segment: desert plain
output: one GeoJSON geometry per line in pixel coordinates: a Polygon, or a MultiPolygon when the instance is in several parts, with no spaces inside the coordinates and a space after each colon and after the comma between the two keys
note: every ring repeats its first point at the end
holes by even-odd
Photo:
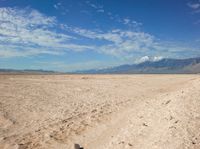
{"type": "Polygon", "coordinates": [[[200,75],[29,75],[10,75],[2,74],[0,77],[0,149],[74,149],[74,145],[78,144],[85,149],[183,149],[200,149],[200,75]]]}

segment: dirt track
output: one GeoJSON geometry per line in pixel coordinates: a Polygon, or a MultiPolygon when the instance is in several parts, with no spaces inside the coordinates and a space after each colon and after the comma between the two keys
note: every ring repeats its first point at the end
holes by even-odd
{"type": "Polygon", "coordinates": [[[76,142],[86,149],[110,149],[114,148],[119,149],[129,148],[138,149],[200,149],[200,75],[83,75],[0,75],[0,148],[34,148],[46,148],[73,149],[76,142]]]}

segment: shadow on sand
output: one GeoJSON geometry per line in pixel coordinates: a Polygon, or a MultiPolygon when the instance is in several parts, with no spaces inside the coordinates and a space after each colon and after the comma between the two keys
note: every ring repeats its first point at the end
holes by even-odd
{"type": "Polygon", "coordinates": [[[74,148],[77,149],[85,149],[82,147],[78,144],[74,144],[74,148]]]}

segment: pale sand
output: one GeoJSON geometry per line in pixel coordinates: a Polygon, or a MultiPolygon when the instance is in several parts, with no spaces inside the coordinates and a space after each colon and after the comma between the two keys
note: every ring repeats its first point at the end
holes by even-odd
{"type": "Polygon", "coordinates": [[[136,149],[200,149],[200,75],[0,75],[0,148],[11,149],[24,149],[28,148],[35,149],[74,149],[74,143],[80,144],[85,149],[127,149],[131,148],[136,149]]]}

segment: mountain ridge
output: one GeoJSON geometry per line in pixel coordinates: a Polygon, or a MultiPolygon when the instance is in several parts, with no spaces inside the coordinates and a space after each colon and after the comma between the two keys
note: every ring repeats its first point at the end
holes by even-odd
{"type": "Polygon", "coordinates": [[[151,61],[149,60],[141,63],[135,64],[126,64],[108,68],[101,69],[97,69],[83,70],[72,72],[60,72],[49,70],[44,70],[40,69],[36,70],[28,69],[19,70],[15,69],[6,69],[0,68],[0,73],[3,74],[193,74],[200,73],[200,57],[195,57],[197,58],[178,59],[168,58],[164,58],[160,60],[156,61],[151,61]]]}
{"type": "Polygon", "coordinates": [[[80,73],[85,74],[89,73],[94,74],[136,74],[155,74],[166,74],[170,73],[174,74],[179,73],[181,74],[188,73],[194,74],[192,73],[200,73],[200,57],[196,57],[198,58],[177,59],[168,58],[164,58],[158,61],[147,61],[137,64],[127,64],[114,67],[110,68],[100,69],[92,69],[84,71],[78,71],[75,73],[80,73]]]}

